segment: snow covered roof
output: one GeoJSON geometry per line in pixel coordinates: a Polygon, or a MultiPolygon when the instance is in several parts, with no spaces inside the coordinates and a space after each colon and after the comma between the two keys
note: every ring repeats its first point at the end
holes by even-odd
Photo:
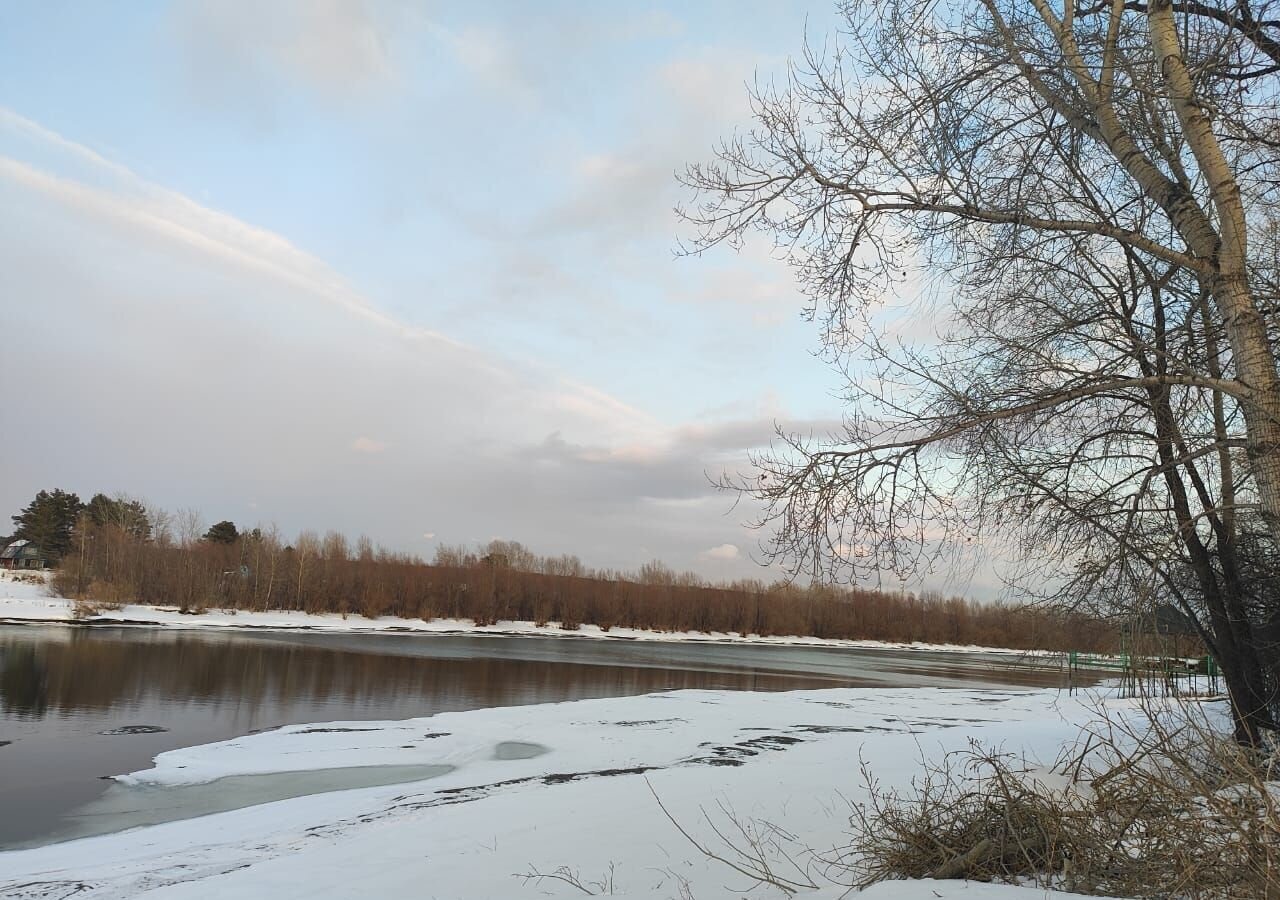
{"type": "Polygon", "coordinates": [[[0,551],[0,559],[13,559],[22,556],[39,556],[39,550],[27,540],[20,539],[11,543],[2,551],[0,551]]]}

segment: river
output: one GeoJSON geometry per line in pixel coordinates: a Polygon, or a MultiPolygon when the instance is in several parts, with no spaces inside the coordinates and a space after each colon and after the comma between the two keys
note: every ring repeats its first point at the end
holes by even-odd
{"type": "MultiPolygon", "coordinates": [[[[112,776],[148,767],[154,755],[174,748],[218,741],[288,724],[409,718],[449,711],[640,694],[689,688],[769,691],[846,686],[893,687],[1054,686],[1061,678],[1009,655],[782,646],[471,635],[349,634],[183,630],[146,627],[0,626],[0,810],[0,848],[35,845],[86,832],[84,819],[100,810],[112,776]]],[[[338,787],[412,776],[373,772],[338,787]]]]}

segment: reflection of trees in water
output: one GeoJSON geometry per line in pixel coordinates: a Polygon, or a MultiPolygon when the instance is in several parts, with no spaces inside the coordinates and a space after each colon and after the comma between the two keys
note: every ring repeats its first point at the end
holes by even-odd
{"type": "Polygon", "coordinates": [[[350,705],[423,698],[423,713],[453,708],[508,705],[691,688],[790,689],[831,686],[831,681],[776,675],[695,671],[492,658],[445,659],[389,655],[248,640],[167,633],[124,634],[75,629],[68,640],[49,640],[47,635],[0,635],[0,711],[26,717],[42,717],[50,711],[103,710],[122,704],[158,699],[180,702],[256,704],[291,702],[342,701],[350,705]]]}
{"type": "Polygon", "coordinates": [[[41,655],[36,652],[34,646],[12,645],[5,643],[0,658],[0,709],[31,717],[42,717],[47,709],[47,671],[41,655]]]}

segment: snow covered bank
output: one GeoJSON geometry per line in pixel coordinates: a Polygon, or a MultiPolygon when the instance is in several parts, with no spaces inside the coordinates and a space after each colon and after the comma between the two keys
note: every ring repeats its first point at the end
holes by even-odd
{"type": "MultiPolygon", "coordinates": [[[[667,819],[654,795],[692,834],[715,843],[712,821],[723,828],[729,815],[776,823],[796,836],[795,846],[825,851],[843,844],[849,801],[860,798],[859,758],[886,784],[906,784],[918,771],[919,759],[966,747],[971,737],[1051,760],[1093,715],[1091,703],[1050,691],[901,689],[841,689],[784,693],[686,691],[627,698],[461,712],[399,722],[298,726],[160,755],[153,768],[121,779],[135,791],[172,791],[225,779],[371,766],[439,766],[431,780],[323,793],[30,850],[0,853],[0,896],[123,898],[377,897],[504,898],[581,895],[565,881],[519,878],[566,867],[585,883],[610,881],[617,896],[711,898],[740,895],[752,885],[694,850],[667,819]]],[[[866,896],[879,899],[1013,900],[1045,896],[1038,890],[928,882],[881,885],[866,896]]],[[[830,885],[807,896],[832,900],[844,890],[830,885]]]]}
{"type": "Polygon", "coordinates": [[[575,631],[565,631],[553,622],[541,628],[532,622],[501,621],[492,626],[479,627],[464,619],[436,619],[429,621],[391,617],[367,619],[357,615],[321,614],[287,611],[258,612],[214,609],[198,615],[181,614],[177,608],[126,604],[118,609],[102,609],[87,618],[76,617],[73,600],[48,596],[43,585],[15,582],[5,573],[0,573],[0,623],[48,622],[63,623],[148,625],[187,628],[226,628],[357,633],[481,634],[671,642],[738,643],[849,648],[1002,653],[1024,656],[1028,651],[976,646],[831,639],[800,636],[765,636],[715,632],[663,632],[615,627],[606,632],[594,625],[583,625],[575,631]]]}

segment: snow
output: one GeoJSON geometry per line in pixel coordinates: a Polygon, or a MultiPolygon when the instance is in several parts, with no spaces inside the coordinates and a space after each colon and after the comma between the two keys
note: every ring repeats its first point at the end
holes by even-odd
{"type": "MultiPolygon", "coordinates": [[[[434,766],[431,779],[319,793],[38,848],[0,853],[0,897],[255,898],[259,897],[508,898],[582,895],[566,881],[517,877],[568,870],[586,883],[611,881],[616,897],[741,897],[751,883],[691,847],[662,809],[702,842],[718,843],[711,825],[733,828],[730,817],[777,824],[796,836],[785,845],[804,863],[803,848],[829,852],[844,843],[850,803],[863,795],[862,764],[884,785],[907,786],[922,760],[967,747],[971,738],[1048,762],[1097,715],[1096,699],[1043,690],[841,689],[779,693],[698,691],[449,713],[407,721],[296,726],[161,754],[152,768],[122,777],[118,790],[182,797],[182,791],[216,790],[236,779],[282,779],[375,766],[434,766]]],[[[1038,889],[943,882],[893,882],[867,891],[867,900],[1029,900],[1049,895],[1038,889]]],[[[799,896],[823,900],[844,896],[845,887],[826,883],[799,896]]],[[[752,896],[781,897],[775,889],[759,889],[752,896]]],[[[1104,701],[1122,713],[1128,701],[1104,701]]]]}
{"type": "Polygon", "coordinates": [[[48,597],[51,591],[47,572],[14,572],[0,569],[0,597],[11,598],[14,602],[27,601],[33,601],[48,597]]]}
{"type": "Polygon", "coordinates": [[[49,596],[49,589],[43,585],[14,582],[8,573],[0,573],[0,624],[34,622],[147,625],[180,628],[226,628],[354,633],[377,633],[476,634],[649,641],[669,641],[729,644],[740,643],[847,648],[1000,653],[1032,656],[1040,652],[964,645],[830,639],[802,636],[766,636],[716,632],[667,632],[615,627],[606,632],[594,625],[583,625],[575,631],[562,630],[555,621],[541,627],[529,621],[500,621],[491,626],[476,626],[471,620],[442,618],[428,621],[387,616],[373,619],[335,613],[311,614],[299,611],[279,611],[209,610],[200,614],[183,614],[175,607],[128,604],[115,609],[102,608],[94,615],[83,618],[76,617],[73,600],[49,596]]]}
{"type": "MultiPolygon", "coordinates": [[[[967,748],[971,739],[1026,754],[1035,777],[1050,777],[1045,766],[1095,718],[1100,702],[1123,712],[1127,701],[1032,690],[842,688],[781,693],[695,691],[450,713],[396,722],[347,722],[301,725],[161,754],[151,768],[119,777],[103,798],[82,811],[82,838],[0,854],[0,896],[19,898],[287,898],[504,898],[581,896],[582,891],[561,879],[528,877],[535,873],[571,875],[593,892],[629,897],[711,898],[744,895],[754,884],[695,849],[674,825],[721,851],[716,834],[738,822],[775,823],[792,835],[781,848],[816,873],[810,852],[832,852],[845,843],[850,804],[865,796],[861,766],[886,787],[907,787],[924,759],[967,748]]],[[[574,633],[513,621],[478,630],[470,622],[221,611],[190,617],[170,608],[132,605],[103,611],[90,622],[144,624],[173,628],[252,628],[319,631],[526,634],[642,640],[740,641],[855,647],[904,647],[874,642],[583,629],[574,633]]],[[[901,881],[872,886],[865,900],[1032,900],[1054,896],[1040,889],[957,882],[901,881]]],[[[71,601],[49,595],[47,586],[0,575],[0,622],[77,622],[71,601]]],[[[818,878],[819,886],[799,893],[810,900],[834,900],[848,889],[818,878]]],[[[751,897],[782,897],[776,888],[756,888],[751,897]]]]}

